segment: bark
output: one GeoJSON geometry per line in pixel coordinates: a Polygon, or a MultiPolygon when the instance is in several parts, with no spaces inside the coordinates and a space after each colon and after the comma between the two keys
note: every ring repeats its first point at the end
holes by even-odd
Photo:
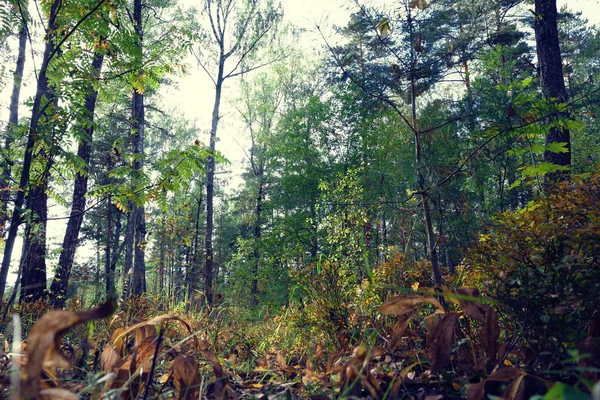
{"type": "Polygon", "coordinates": [[[13,250],[19,227],[22,222],[23,214],[23,206],[25,199],[25,193],[30,180],[31,166],[34,155],[33,150],[36,140],[36,136],[43,133],[38,130],[40,121],[47,119],[47,105],[42,106],[42,99],[49,101],[52,97],[47,76],[47,72],[50,60],[55,51],[54,42],[54,37],[57,30],[56,23],[56,17],[62,0],[55,0],[51,6],[45,40],[45,46],[37,82],[37,86],[32,109],[32,114],[23,159],[21,176],[15,198],[14,207],[7,239],[5,245],[2,263],[0,270],[0,295],[3,295],[5,288],[13,250]]]}
{"type": "MultiPolygon", "coordinates": [[[[569,117],[569,113],[565,111],[560,111],[558,105],[562,103],[567,103],[568,99],[565,87],[558,33],[556,0],[535,0],[535,33],[537,53],[544,95],[552,102],[553,111],[551,116],[552,122],[569,117]]],[[[565,142],[568,152],[558,153],[546,151],[544,155],[544,161],[570,168],[571,162],[571,146],[570,133],[568,129],[559,127],[552,127],[546,135],[546,144],[561,142],[565,142]]],[[[566,179],[569,175],[564,170],[547,175],[547,183],[558,180],[566,179]]]]}
{"type": "MultiPolygon", "coordinates": [[[[123,271],[123,283],[122,298],[128,298],[130,294],[131,278],[131,273],[133,264],[134,254],[133,248],[134,246],[135,220],[135,216],[134,212],[130,210],[128,217],[125,238],[124,242],[125,252],[125,257],[123,271]]],[[[129,208],[131,210],[133,206],[132,207],[131,202],[129,208]]]]}
{"type": "MultiPolygon", "coordinates": [[[[143,206],[137,206],[134,211],[134,221],[135,227],[134,260],[131,290],[131,294],[136,295],[140,295],[146,292],[145,265],[146,231],[145,210],[143,206]]],[[[133,126],[133,142],[135,159],[133,163],[133,167],[136,171],[141,172],[144,166],[144,128],[145,120],[144,95],[134,89],[133,98],[132,116],[133,126]]],[[[134,19],[135,29],[140,50],[143,48],[143,35],[142,4],[142,0],[134,0],[134,19]]],[[[139,60],[141,69],[142,60],[139,60]]]]}
{"type": "MultiPolygon", "coordinates": [[[[258,303],[258,273],[260,265],[260,256],[259,249],[262,233],[261,229],[262,221],[261,216],[263,203],[264,189],[264,185],[262,181],[262,176],[259,176],[260,181],[256,199],[255,215],[254,234],[254,250],[253,248],[254,263],[252,269],[251,296],[252,304],[255,305],[258,303]]],[[[261,173],[262,175],[262,168],[261,173]]]]}
{"type": "Polygon", "coordinates": [[[18,124],[18,113],[22,79],[26,55],[27,28],[24,22],[18,34],[19,46],[15,70],[13,75],[14,77],[13,85],[9,108],[9,117],[6,136],[4,146],[6,154],[6,158],[2,160],[3,164],[2,173],[0,177],[0,188],[1,192],[0,201],[0,237],[4,236],[5,225],[8,219],[8,204],[11,192],[10,188],[12,160],[8,159],[8,154],[13,141],[13,137],[12,128],[18,124]]]}
{"type": "Polygon", "coordinates": [[[206,301],[210,307],[213,303],[213,245],[212,247],[213,233],[214,201],[214,189],[215,161],[214,154],[216,147],[216,141],[219,118],[219,113],[222,91],[224,68],[224,52],[222,47],[216,84],[215,98],[212,115],[212,119],[210,135],[210,154],[207,161],[207,190],[206,223],[205,250],[205,263],[203,275],[206,301]]]}
{"type": "MultiPolygon", "coordinates": [[[[62,245],[62,250],[59,257],[59,261],[56,273],[51,285],[51,292],[53,293],[52,304],[54,308],[62,308],[65,303],[69,277],[71,271],[86,207],[86,196],[88,185],[88,181],[89,165],[91,157],[94,128],[93,123],[94,119],[94,115],[98,92],[90,86],[90,90],[85,100],[85,110],[86,114],[89,119],[89,127],[83,129],[84,136],[78,146],[78,156],[84,161],[86,166],[82,174],[78,174],[75,180],[70,215],[62,245]]],[[[104,58],[104,54],[95,53],[92,63],[92,70],[95,71],[95,75],[99,76],[102,66],[104,58]]]]}
{"type": "Polygon", "coordinates": [[[202,205],[202,194],[200,194],[198,198],[196,211],[194,233],[192,255],[188,268],[188,279],[187,283],[188,289],[188,298],[192,299],[195,292],[198,288],[199,274],[199,264],[200,262],[202,249],[200,248],[200,242],[199,238],[200,234],[200,216],[202,205]]]}
{"type": "Polygon", "coordinates": [[[27,224],[25,241],[24,246],[26,250],[23,261],[21,283],[21,302],[34,302],[43,298],[46,287],[46,264],[45,260],[46,252],[47,205],[48,197],[42,184],[38,184],[31,189],[28,197],[27,206],[33,213],[32,217],[36,220],[27,224]]]}
{"type": "Polygon", "coordinates": [[[112,221],[112,202],[109,196],[107,207],[106,233],[105,244],[105,270],[104,268],[106,287],[105,285],[106,297],[109,298],[113,294],[115,290],[114,283],[114,276],[111,269],[111,243],[112,221]]]}

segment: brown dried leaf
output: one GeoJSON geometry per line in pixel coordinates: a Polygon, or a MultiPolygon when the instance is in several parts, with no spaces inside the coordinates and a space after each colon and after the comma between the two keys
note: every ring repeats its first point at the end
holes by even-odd
{"type": "Polygon", "coordinates": [[[405,331],[412,318],[415,314],[415,312],[410,312],[400,317],[399,321],[392,327],[392,332],[390,337],[390,341],[392,345],[392,350],[395,350],[399,348],[402,342],[402,338],[405,331]]]}
{"type": "Polygon", "coordinates": [[[515,378],[526,375],[525,372],[515,367],[504,367],[497,370],[490,375],[487,379],[489,381],[508,381],[515,378]]]}
{"type": "Polygon", "coordinates": [[[431,371],[434,373],[445,367],[450,362],[450,354],[454,340],[456,323],[457,323],[459,315],[458,313],[451,313],[443,315],[432,336],[429,353],[429,360],[431,361],[432,365],[431,371]]]}
{"type": "Polygon", "coordinates": [[[123,355],[124,347],[124,338],[123,333],[126,329],[121,327],[116,329],[115,330],[111,336],[110,343],[112,343],[116,349],[118,353],[122,356],[123,355]]]}
{"type": "Polygon", "coordinates": [[[173,383],[175,387],[175,395],[177,400],[194,399],[199,398],[200,394],[200,390],[201,378],[198,367],[193,358],[182,355],[178,355],[173,362],[173,383]]]}
{"type": "Polygon", "coordinates": [[[45,366],[56,365],[66,367],[70,366],[69,360],[60,351],[61,338],[70,328],[88,321],[104,318],[110,315],[114,309],[114,301],[110,299],[98,307],[84,312],[74,313],[64,310],[53,310],[43,315],[33,326],[27,338],[27,347],[26,352],[28,361],[22,372],[23,376],[21,384],[22,391],[21,395],[26,398],[33,398],[37,396],[40,390],[40,375],[45,366]]]}
{"type": "MultiPolygon", "coordinates": [[[[117,336],[112,338],[113,344],[123,339],[132,332],[136,331],[141,328],[149,326],[154,326],[163,322],[171,320],[175,320],[181,322],[187,329],[191,336],[193,333],[188,323],[179,317],[174,315],[167,314],[163,314],[154,318],[137,323],[126,329],[117,336]]],[[[149,337],[145,334],[152,332],[144,329],[140,335],[140,339],[142,336],[149,337]]],[[[197,346],[197,339],[194,335],[194,340],[195,340],[197,346]]],[[[136,341],[138,338],[136,332],[136,341]]],[[[138,342],[141,343],[142,341],[138,342]]]]}
{"type": "Polygon", "coordinates": [[[57,388],[47,388],[41,390],[38,398],[42,400],[79,400],[79,396],[65,389],[57,388]]]}
{"type": "Polygon", "coordinates": [[[414,310],[414,306],[423,303],[428,303],[433,305],[442,311],[444,310],[442,306],[436,298],[432,296],[412,295],[407,295],[403,296],[397,296],[387,299],[378,309],[383,315],[396,315],[401,316],[414,310]]]}
{"type": "Polygon", "coordinates": [[[134,336],[134,347],[140,346],[146,339],[150,337],[154,337],[158,336],[158,332],[156,326],[149,324],[138,327],[135,331],[134,336]]]}
{"type": "Polygon", "coordinates": [[[508,400],[524,400],[525,396],[524,393],[524,375],[522,375],[517,377],[511,384],[507,386],[503,392],[502,398],[508,400]]]}
{"type": "Polygon", "coordinates": [[[474,288],[462,287],[455,290],[458,300],[462,309],[467,316],[478,321],[483,322],[485,318],[486,311],[492,307],[486,305],[474,300],[480,296],[478,288],[474,288]]]}
{"type": "Polygon", "coordinates": [[[101,355],[101,369],[107,373],[112,371],[115,366],[117,362],[121,360],[121,357],[115,346],[109,343],[105,347],[101,355]]]}
{"type": "Polygon", "coordinates": [[[490,307],[485,313],[484,322],[479,334],[481,343],[485,350],[487,356],[491,363],[496,360],[496,356],[498,351],[498,342],[500,334],[500,329],[497,315],[494,309],[490,307]]]}
{"type": "Polygon", "coordinates": [[[136,399],[140,392],[140,382],[144,383],[147,381],[149,372],[151,368],[151,361],[156,349],[157,341],[157,337],[144,339],[144,342],[138,347],[134,349],[134,353],[124,358],[116,363],[113,369],[115,377],[113,381],[107,383],[107,388],[113,389],[122,387],[128,383],[127,388],[121,393],[122,399],[136,399]]]}
{"type": "Polygon", "coordinates": [[[217,399],[231,399],[235,398],[233,390],[230,386],[229,377],[225,374],[221,365],[217,357],[213,353],[208,350],[202,350],[201,352],[212,364],[215,377],[215,382],[211,385],[213,393],[213,397],[217,399]]]}
{"type": "Polygon", "coordinates": [[[437,327],[442,318],[445,313],[440,310],[436,310],[434,313],[426,317],[425,317],[424,321],[427,334],[428,341],[430,341],[434,335],[437,329],[437,327]]]}
{"type": "Polygon", "coordinates": [[[486,381],[484,380],[478,383],[468,385],[467,396],[467,400],[482,400],[484,397],[485,389],[485,385],[486,381]]]}
{"type": "Polygon", "coordinates": [[[281,369],[286,369],[288,366],[283,355],[279,352],[277,352],[276,357],[276,362],[277,366],[281,369]]]}

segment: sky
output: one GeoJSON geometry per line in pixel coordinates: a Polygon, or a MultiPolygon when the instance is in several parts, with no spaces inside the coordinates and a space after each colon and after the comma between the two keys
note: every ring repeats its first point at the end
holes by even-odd
{"type": "MultiPolygon", "coordinates": [[[[194,121],[200,133],[200,137],[207,143],[208,131],[214,98],[214,86],[203,71],[190,59],[189,75],[175,79],[177,86],[163,90],[166,106],[180,111],[190,120],[194,121]]],[[[353,0],[283,0],[285,21],[306,29],[303,40],[308,46],[312,43],[320,47],[323,41],[315,29],[316,24],[325,28],[335,25],[344,26],[355,4],[353,0]]],[[[245,156],[244,149],[248,147],[248,139],[239,125],[231,122],[237,120],[231,117],[236,112],[226,104],[230,101],[236,101],[235,82],[231,82],[225,89],[222,112],[223,118],[219,128],[219,140],[217,147],[232,163],[229,168],[235,176],[243,170],[245,156]]],[[[585,18],[600,26],[600,0],[578,0],[570,1],[558,0],[559,8],[566,3],[573,11],[582,11],[585,18]]],[[[60,246],[66,225],[64,221],[48,223],[49,250],[55,249],[60,246]]],[[[22,101],[33,95],[35,89],[34,78],[32,71],[31,53],[27,54],[26,80],[21,97],[22,101]]],[[[0,89],[0,127],[4,126],[8,113],[8,101],[10,94],[10,81],[5,87],[0,89]]],[[[50,210],[51,216],[68,216],[68,210],[53,204],[50,210]]],[[[21,251],[19,245],[13,251],[14,257],[13,266],[20,255],[21,251]]],[[[394,4],[388,0],[372,0],[378,4],[394,4]]],[[[198,4],[199,0],[182,0],[188,4],[198,4]]],[[[9,281],[14,281],[16,275],[12,272],[9,276],[9,281]]],[[[21,115],[25,116],[27,112],[25,107],[21,107],[21,115]]],[[[58,261],[54,259],[49,262],[50,269],[58,261]]],[[[240,182],[239,178],[233,180],[235,184],[240,182]]]]}

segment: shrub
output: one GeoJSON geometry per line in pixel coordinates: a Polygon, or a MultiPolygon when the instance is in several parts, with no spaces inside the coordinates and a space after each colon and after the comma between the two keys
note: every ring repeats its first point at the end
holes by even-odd
{"type": "Polygon", "coordinates": [[[523,330],[523,335],[533,350],[556,355],[558,350],[571,347],[585,335],[592,334],[599,316],[597,295],[600,291],[600,172],[586,178],[578,177],[569,182],[560,183],[543,198],[529,204],[525,209],[504,213],[497,217],[495,226],[486,234],[481,235],[479,243],[472,247],[466,258],[467,265],[473,268],[473,273],[479,274],[488,280],[490,295],[501,301],[506,307],[510,322],[523,330]]]}

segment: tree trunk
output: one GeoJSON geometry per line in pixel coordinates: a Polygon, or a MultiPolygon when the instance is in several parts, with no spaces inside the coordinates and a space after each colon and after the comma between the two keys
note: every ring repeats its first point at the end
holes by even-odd
{"type": "MultiPolygon", "coordinates": [[[[27,29],[24,21],[18,35],[19,43],[18,53],[15,70],[13,75],[14,77],[12,92],[10,100],[9,113],[9,117],[4,147],[8,155],[13,140],[12,137],[13,135],[12,128],[18,124],[18,113],[22,79],[26,55],[27,29]]],[[[2,174],[0,177],[0,188],[1,192],[0,201],[0,237],[4,236],[5,226],[8,219],[8,203],[10,199],[10,186],[12,161],[7,158],[1,161],[3,162],[2,174]]]]}
{"type": "Polygon", "coordinates": [[[14,207],[7,239],[5,245],[2,263],[0,270],[0,295],[3,295],[5,287],[15,242],[19,226],[22,222],[22,208],[24,203],[26,190],[29,183],[31,170],[31,164],[34,156],[33,152],[33,148],[36,142],[36,136],[40,134],[38,130],[40,119],[46,119],[48,107],[45,104],[42,108],[42,99],[49,101],[52,96],[49,86],[47,75],[48,66],[51,58],[55,51],[54,42],[54,37],[57,31],[56,19],[62,0],[54,0],[51,6],[45,40],[45,47],[37,82],[37,87],[32,108],[32,118],[31,116],[27,141],[24,153],[21,176],[15,198],[14,207]]]}
{"type": "Polygon", "coordinates": [[[213,303],[213,289],[212,285],[213,275],[213,248],[212,244],[213,234],[214,196],[215,159],[214,154],[216,147],[216,141],[219,118],[219,111],[221,99],[224,69],[224,60],[223,49],[221,49],[221,54],[217,79],[216,84],[215,98],[212,116],[212,121],[210,135],[210,154],[207,161],[207,192],[206,223],[205,254],[206,256],[203,276],[206,301],[210,307],[213,303]]]}
{"type": "MultiPolygon", "coordinates": [[[[262,176],[259,176],[260,181],[256,200],[254,234],[254,250],[253,248],[254,263],[252,269],[251,296],[252,304],[254,305],[258,304],[258,273],[260,265],[260,255],[259,248],[261,237],[261,223],[262,225],[261,215],[263,203],[264,187],[262,180],[262,176]]],[[[262,167],[261,172],[262,174],[262,167]]]]}
{"type": "Polygon", "coordinates": [[[46,252],[47,205],[47,201],[48,197],[42,184],[38,184],[30,190],[27,203],[27,207],[34,214],[30,217],[35,219],[27,224],[24,248],[27,249],[23,262],[21,282],[21,291],[20,302],[34,302],[43,298],[46,287],[46,264],[45,260],[46,252]]]}
{"type": "MultiPolygon", "coordinates": [[[[85,196],[87,192],[89,167],[91,156],[94,129],[93,122],[98,92],[90,86],[90,90],[85,100],[85,111],[89,121],[88,127],[83,129],[84,133],[83,139],[78,146],[78,156],[84,161],[86,165],[82,174],[78,174],[75,180],[70,215],[62,246],[62,250],[60,254],[57,270],[51,286],[51,292],[53,293],[52,304],[54,308],[62,308],[65,302],[69,278],[76,250],[81,227],[84,217],[84,213],[86,206],[86,200],[85,196]]],[[[92,63],[92,69],[97,77],[99,76],[102,66],[104,55],[99,53],[95,53],[92,63]]]]}
{"type": "MultiPolygon", "coordinates": [[[[146,231],[145,211],[144,206],[137,206],[134,211],[135,236],[134,253],[134,264],[133,268],[131,292],[134,295],[140,295],[146,292],[145,267],[146,231]]],[[[144,128],[145,120],[144,95],[140,91],[134,90],[132,112],[134,157],[133,168],[138,172],[142,172],[144,165],[144,128]]],[[[134,21],[140,53],[142,53],[143,45],[142,0],[134,0],[134,21]]],[[[140,58],[138,67],[141,69],[144,64],[140,58]]]]}
{"type": "MultiPolygon", "coordinates": [[[[428,257],[432,268],[436,287],[440,288],[442,284],[442,278],[439,267],[439,263],[436,245],[436,237],[434,232],[430,204],[429,193],[425,185],[424,168],[422,161],[421,139],[417,119],[416,97],[417,99],[415,76],[415,71],[417,71],[417,61],[414,46],[411,50],[411,97],[412,127],[415,138],[415,152],[417,175],[417,186],[421,197],[426,233],[426,245],[428,257]]],[[[409,13],[408,21],[410,32],[412,38],[413,30],[412,20],[409,13]]],[[[413,39],[410,43],[415,43],[413,39]]]]}
{"type": "Polygon", "coordinates": [[[125,257],[123,271],[123,283],[122,298],[128,298],[131,292],[130,288],[131,286],[131,272],[133,264],[134,254],[134,249],[133,251],[134,244],[135,222],[135,216],[134,211],[131,210],[133,207],[130,202],[128,219],[127,222],[125,238],[124,242],[125,250],[125,257]]]}
{"type": "Polygon", "coordinates": [[[200,242],[199,238],[200,232],[200,216],[202,204],[202,193],[200,193],[199,197],[198,197],[194,231],[193,245],[191,261],[188,267],[188,280],[187,284],[188,288],[188,298],[192,299],[195,292],[198,288],[199,274],[199,266],[201,258],[202,249],[200,248],[200,242]]]}
{"type": "MultiPolygon", "coordinates": [[[[559,104],[566,104],[568,100],[565,87],[558,33],[556,0],[535,0],[535,30],[536,46],[541,78],[544,94],[553,103],[552,124],[560,119],[569,118],[569,113],[565,110],[559,110],[559,104]]],[[[552,126],[546,136],[546,145],[559,142],[566,143],[567,152],[559,153],[546,150],[544,154],[544,161],[565,167],[571,167],[571,148],[570,133],[568,129],[556,126],[552,126]]],[[[566,179],[569,173],[565,171],[557,171],[556,173],[548,174],[546,182],[566,179]]]]}
{"type": "Polygon", "coordinates": [[[114,276],[111,269],[111,243],[112,221],[112,204],[111,197],[109,197],[107,207],[106,233],[105,244],[105,266],[104,270],[106,287],[105,285],[105,293],[107,299],[115,292],[114,280],[114,276]]]}

